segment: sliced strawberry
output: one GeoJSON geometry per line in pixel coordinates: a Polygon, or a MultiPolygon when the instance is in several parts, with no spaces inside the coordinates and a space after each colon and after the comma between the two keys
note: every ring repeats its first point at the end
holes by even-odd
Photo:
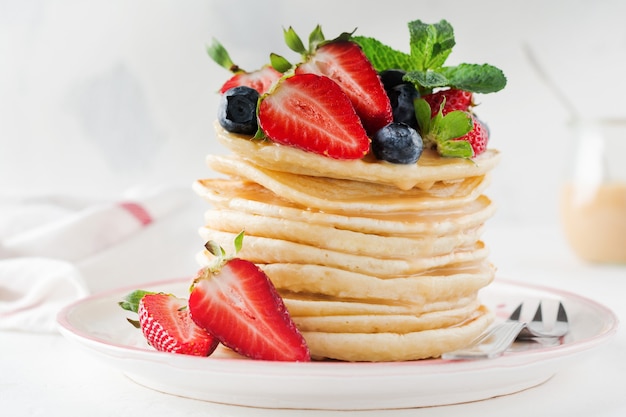
{"type": "MultiPolygon", "coordinates": [[[[294,324],[281,298],[265,273],[252,262],[238,258],[226,257],[223,250],[216,243],[208,242],[206,248],[216,256],[215,263],[201,270],[192,285],[192,289],[189,299],[189,306],[192,319],[200,326],[220,340],[222,344],[245,356],[255,359],[279,361],[310,361],[310,353],[303,337],[294,324]]],[[[240,249],[243,236],[242,232],[235,240],[236,251],[240,249]]]]}
{"type": "Polygon", "coordinates": [[[298,65],[296,69],[296,74],[310,73],[327,76],[339,84],[350,99],[366,130],[371,135],[393,121],[391,105],[378,74],[359,46],[355,42],[342,40],[323,44],[313,53],[308,56],[306,61],[298,65]]]}
{"type": "Polygon", "coordinates": [[[148,293],[144,291],[136,291],[128,296],[125,302],[119,303],[122,307],[128,310],[137,312],[139,316],[139,325],[148,343],[158,351],[201,356],[208,356],[215,350],[218,344],[218,340],[194,323],[187,307],[187,300],[176,297],[170,294],[160,293],[148,293]],[[132,302],[127,300],[139,300],[132,302]]]}
{"type": "Polygon", "coordinates": [[[270,66],[265,66],[260,69],[252,72],[240,71],[236,72],[231,78],[224,83],[220,89],[220,93],[222,94],[231,88],[238,86],[245,86],[250,87],[256,90],[261,94],[266,93],[275,82],[284,75],[270,66]]]}
{"type": "Polygon", "coordinates": [[[431,108],[432,116],[433,118],[438,112],[445,98],[445,103],[442,112],[443,116],[452,111],[458,110],[467,111],[473,106],[473,96],[472,92],[456,89],[446,89],[448,90],[443,90],[421,97],[427,101],[431,108]]]}
{"type": "Polygon", "coordinates": [[[272,91],[261,100],[258,112],[259,126],[268,137],[273,141],[337,159],[361,159],[369,150],[370,140],[348,97],[336,83],[327,77],[313,74],[299,74],[282,80],[272,91]]]}

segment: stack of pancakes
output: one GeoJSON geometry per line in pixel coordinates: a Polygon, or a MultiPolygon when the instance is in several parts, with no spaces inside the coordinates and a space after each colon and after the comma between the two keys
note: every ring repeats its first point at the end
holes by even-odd
{"type": "MultiPolygon", "coordinates": [[[[488,251],[480,237],[483,224],[494,213],[494,206],[483,193],[489,182],[489,173],[499,159],[498,151],[489,150],[473,160],[440,157],[426,149],[416,165],[396,165],[368,159],[349,161],[336,160],[296,149],[229,133],[216,124],[217,138],[232,152],[226,156],[208,155],[209,168],[225,176],[197,181],[194,189],[214,206],[207,213],[201,236],[206,240],[214,240],[228,250],[239,231],[245,231],[243,248],[238,256],[258,264],[268,275],[280,293],[291,316],[305,338],[314,358],[353,361],[397,361],[430,358],[466,345],[488,327],[493,319],[478,297],[478,291],[493,281],[495,270],[488,260],[488,251]]],[[[209,263],[211,254],[201,253],[201,262],[209,263]]]]}

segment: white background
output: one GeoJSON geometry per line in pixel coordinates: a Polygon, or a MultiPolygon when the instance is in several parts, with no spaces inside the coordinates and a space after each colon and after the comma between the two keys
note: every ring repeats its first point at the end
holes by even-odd
{"type": "Polygon", "coordinates": [[[304,39],[318,22],[328,37],[357,28],[357,34],[376,37],[400,50],[408,48],[407,21],[417,19],[432,23],[444,18],[454,25],[457,44],[448,62],[490,63],[504,69],[509,85],[500,93],[477,97],[479,116],[489,124],[492,134],[491,145],[504,153],[490,192],[500,209],[493,222],[548,224],[558,222],[558,191],[573,142],[567,130],[568,113],[531,66],[523,48],[529,47],[547,72],[584,116],[624,115],[626,60],[626,2],[619,0],[432,1],[414,0],[293,1],[199,0],[190,1],[116,0],[96,2],[72,0],[0,0],[0,197],[57,193],[83,196],[114,197],[130,187],[168,183],[190,185],[196,178],[214,175],[204,166],[204,154],[223,152],[214,139],[212,124],[216,114],[217,90],[229,74],[210,60],[204,49],[213,37],[219,38],[239,65],[252,71],[266,62],[270,51],[297,59],[283,44],[282,27],[293,26],[304,39]]]}

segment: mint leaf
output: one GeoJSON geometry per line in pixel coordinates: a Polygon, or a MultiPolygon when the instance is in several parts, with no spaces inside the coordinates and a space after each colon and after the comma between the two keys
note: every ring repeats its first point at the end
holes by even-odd
{"type": "Polygon", "coordinates": [[[451,52],[455,44],[454,33],[452,26],[447,21],[443,20],[435,24],[426,24],[419,20],[409,22],[409,24],[411,57],[415,65],[414,70],[424,71],[428,69],[436,69],[442,67],[445,61],[451,52]]]}
{"type": "Polygon", "coordinates": [[[368,59],[372,64],[375,70],[379,72],[389,69],[399,69],[409,71],[414,67],[411,61],[411,56],[403,52],[394,49],[373,38],[360,36],[355,36],[351,39],[360,46],[368,59]]]}
{"type": "Polygon", "coordinates": [[[478,65],[480,64],[470,64],[462,63],[455,67],[446,67],[440,69],[441,74],[447,78],[450,86],[460,89],[470,91],[477,93],[490,93],[499,91],[505,87],[507,82],[505,75],[501,70],[488,64],[478,65]]]}
{"type": "Polygon", "coordinates": [[[403,78],[406,81],[412,82],[420,92],[422,95],[430,93],[435,87],[443,87],[449,85],[449,81],[446,76],[437,71],[431,70],[425,71],[411,71],[405,74],[403,78]]]}

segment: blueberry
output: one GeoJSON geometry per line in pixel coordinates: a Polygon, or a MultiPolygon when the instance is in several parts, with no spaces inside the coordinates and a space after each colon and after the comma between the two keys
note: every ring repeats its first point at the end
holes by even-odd
{"type": "Polygon", "coordinates": [[[397,85],[404,83],[403,77],[406,73],[405,71],[397,69],[390,69],[379,72],[379,76],[385,89],[388,90],[392,88],[397,85]]]}
{"type": "Polygon", "coordinates": [[[255,89],[245,86],[238,86],[230,89],[222,94],[218,107],[218,121],[223,128],[228,131],[233,133],[250,134],[256,133],[258,126],[256,111],[259,94],[255,89]]]}
{"type": "Polygon", "coordinates": [[[411,164],[417,162],[422,153],[423,147],[423,142],[422,138],[416,130],[406,124],[393,122],[382,128],[373,136],[371,145],[373,153],[378,159],[397,164],[411,164]]]}
{"type": "Polygon", "coordinates": [[[417,129],[417,123],[414,106],[414,100],[421,96],[413,84],[404,83],[395,86],[388,90],[387,91],[390,101],[392,109],[394,122],[404,123],[416,129],[417,129]]]}

